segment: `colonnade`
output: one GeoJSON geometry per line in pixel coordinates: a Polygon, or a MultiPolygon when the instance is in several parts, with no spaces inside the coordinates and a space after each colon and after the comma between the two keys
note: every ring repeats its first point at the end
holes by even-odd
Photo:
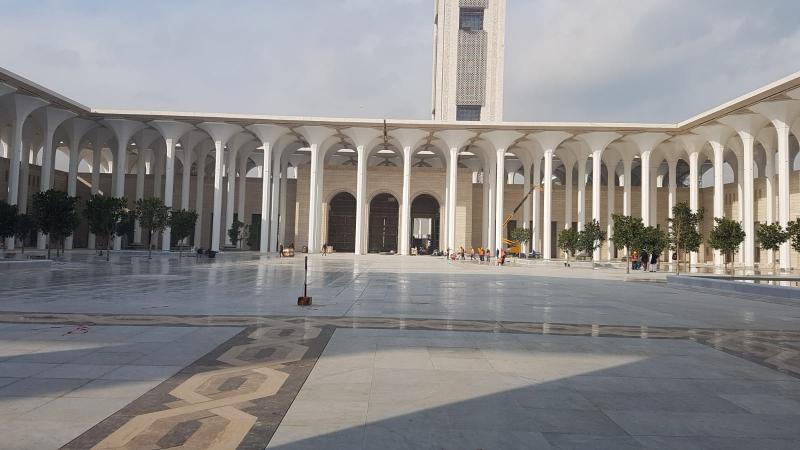
{"type": "MultiPolygon", "coordinates": [[[[443,249],[470,245],[457,237],[458,171],[465,154],[478,156],[483,187],[481,241],[488,248],[503,248],[507,212],[505,202],[509,157],[520,162],[525,193],[532,192],[522,211],[523,227],[532,227],[533,238],[529,250],[536,250],[549,260],[553,246],[553,187],[556,157],[564,167],[565,188],[564,225],[572,226],[572,167],[577,169],[577,228],[582,229],[588,219],[601,221],[602,173],[606,167],[607,186],[605,219],[611,235],[610,216],[615,210],[617,165],[622,163],[623,195],[622,213],[640,215],[645,225],[656,225],[658,207],[670,212],[677,200],[679,160],[688,164],[689,207],[699,209],[701,165],[707,158],[713,162],[713,217],[724,216],[724,168],[726,151],[736,154],[739,214],[747,235],[740,262],[745,266],[754,266],[754,152],[757,145],[766,153],[764,177],[768,180],[766,222],[778,221],[784,227],[797,211],[790,211],[791,136],[800,133],[800,88],[782,90],[780,100],[758,97],[734,110],[719,110],[677,125],[551,124],[452,124],[393,121],[383,128],[375,121],[335,119],[328,122],[273,118],[172,117],[166,114],[90,111],[20,92],[10,84],[0,83],[0,105],[9,126],[0,130],[4,153],[10,160],[7,202],[25,207],[29,151],[42,149],[42,191],[52,186],[55,149],[68,147],[68,195],[75,195],[82,147],[91,144],[91,192],[97,193],[103,148],[111,148],[112,196],[125,196],[125,174],[136,167],[136,200],[144,196],[145,155],[149,157],[154,180],[153,192],[172,208],[175,185],[175,167],[179,149],[183,166],[180,207],[188,209],[191,169],[196,164],[198,188],[195,209],[202,214],[206,158],[214,157],[211,250],[220,251],[228,240],[224,231],[231,225],[235,212],[243,217],[248,161],[256,154],[261,154],[261,252],[275,251],[280,240],[278,229],[286,212],[285,197],[289,159],[300,152],[308,156],[309,182],[307,246],[312,253],[322,248],[322,188],[324,184],[326,155],[334,148],[351,148],[356,158],[356,254],[367,252],[366,186],[369,154],[380,146],[393,148],[403,165],[398,248],[403,255],[409,253],[412,162],[422,148],[438,150],[444,170],[443,249]],[[657,205],[656,180],[661,162],[667,163],[668,205],[657,205]],[[640,211],[632,211],[632,170],[635,160],[639,162],[641,185],[640,211]],[[587,216],[586,184],[591,176],[591,214],[587,216]],[[234,202],[238,174],[239,203],[234,202]],[[31,121],[37,125],[37,132],[29,132],[31,121]],[[128,159],[136,151],[135,167],[128,159]],[[222,210],[224,192],[226,209],[222,210]]],[[[790,268],[789,245],[780,247],[781,268],[790,268]]],[[[170,231],[162,233],[162,250],[170,248],[170,231]]],[[[721,254],[716,253],[714,263],[722,264],[721,254]]],[[[116,237],[113,248],[120,249],[121,241],[116,237]]],[[[196,234],[201,236],[202,220],[197,225],[196,234]]],[[[592,258],[600,260],[599,249],[592,258]]]]}

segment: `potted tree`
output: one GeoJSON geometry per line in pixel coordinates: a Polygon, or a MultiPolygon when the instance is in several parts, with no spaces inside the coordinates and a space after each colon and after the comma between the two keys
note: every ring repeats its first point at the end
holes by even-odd
{"type": "Polygon", "coordinates": [[[152,247],[151,243],[153,234],[163,231],[167,227],[169,208],[165,206],[162,200],[154,197],[137,200],[135,210],[135,216],[139,221],[140,225],[147,233],[148,259],[151,259],[152,247]]]}
{"type": "Polygon", "coordinates": [[[14,235],[20,242],[21,253],[24,254],[26,238],[31,235],[31,233],[36,231],[38,228],[35,218],[33,216],[26,214],[17,214],[14,226],[14,235]]]}
{"type": "Polygon", "coordinates": [[[614,214],[612,215],[613,225],[613,244],[616,250],[625,250],[626,268],[626,273],[629,274],[632,262],[630,259],[630,252],[643,230],[643,223],[641,218],[614,214]]]}
{"type": "Polygon", "coordinates": [[[510,234],[510,240],[517,243],[518,252],[517,253],[517,257],[519,257],[523,244],[530,241],[532,236],[532,230],[525,228],[514,228],[510,234]]]}
{"type": "Polygon", "coordinates": [[[198,218],[198,214],[192,210],[179,209],[170,211],[169,220],[169,225],[172,236],[178,244],[179,252],[179,259],[182,259],[182,249],[181,244],[185,239],[189,237],[194,228],[198,218]]]}
{"type": "Polygon", "coordinates": [[[110,242],[123,218],[127,203],[127,198],[106,197],[99,194],[95,194],[86,201],[84,212],[86,218],[91,232],[104,241],[106,253],[106,261],[110,261],[110,242]]]}
{"type": "Polygon", "coordinates": [[[50,259],[52,246],[54,242],[61,247],[66,236],[70,236],[79,223],[78,213],[76,209],[77,197],[68,196],[65,192],[52,189],[35,193],[32,198],[32,214],[41,232],[46,236],[48,243],[47,255],[50,259]]]}
{"type": "Polygon", "coordinates": [[[602,230],[598,221],[594,219],[584,225],[584,229],[578,233],[577,249],[592,259],[594,251],[600,247],[606,238],[606,233],[602,230]]]}
{"type": "Polygon", "coordinates": [[[761,248],[768,251],[772,251],[773,257],[771,262],[771,266],[774,272],[775,266],[775,253],[779,250],[781,245],[789,239],[789,232],[783,228],[780,224],[776,223],[769,224],[763,223],[757,227],[756,232],[761,248]]]}
{"type": "Polygon", "coordinates": [[[0,200],[0,240],[2,240],[3,246],[5,251],[6,240],[14,236],[15,232],[15,226],[17,215],[17,206],[8,204],[7,202],[0,200]]]}
{"type": "Polygon", "coordinates": [[[570,256],[574,257],[578,246],[578,231],[574,228],[571,227],[561,230],[558,235],[558,247],[566,254],[566,260],[565,267],[570,267],[570,256]]]}
{"type": "Polygon", "coordinates": [[[693,212],[688,203],[684,202],[680,202],[673,207],[672,214],[673,217],[669,219],[669,230],[668,239],[671,247],[677,254],[676,274],[680,275],[680,266],[681,256],[685,259],[687,252],[697,252],[702,241],[701,226],[703,219],[704,211],[701,207],[697,212],[693,212]]]}
{"type": "MultiPolygon", "coordinates": [[[[725,256],[724,266],[727,273],[728,260],[738,251],[739,247],[744,240],[745,234],[740,223],[734,220],[722,217],[724,218],[714,218],[715,225],[711,231],[709,239],[709,244],[712,248],[721,251],[725,256]]],[[[730,274],[733,276],[733,269],[730,274]]]]}
{"type": "Polygon", "coordinates": [[[238,220],[233,220],[231,227],[228,231],[228,236],[232,245],[237,248],[239,247],[239,244],[245,230],[245,224],[238,220]]]}

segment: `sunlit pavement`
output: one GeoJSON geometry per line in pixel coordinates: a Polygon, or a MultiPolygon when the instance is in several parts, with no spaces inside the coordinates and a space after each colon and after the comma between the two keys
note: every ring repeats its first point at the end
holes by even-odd
{"type": "Polygon", "coordinates": [[[14,448],[167,448],[222,440],[234,448],[440,448],[742,448],[797,448],[800,435],[800,368],[800,309],[790,302],[669,288],[654,274],[540,264],[501,266],[429,257],[314,255],[309,258],[309,290],[314,306],[302,308],[295,305],[303,283],[303,258],[262,257],[254,253],[227,253],[214,260],[158,254],[121,253],[109,263],[89,252],[75,252],[54,263],[51,270],[3,272],[0,298],[0,425],[14,448]]]}

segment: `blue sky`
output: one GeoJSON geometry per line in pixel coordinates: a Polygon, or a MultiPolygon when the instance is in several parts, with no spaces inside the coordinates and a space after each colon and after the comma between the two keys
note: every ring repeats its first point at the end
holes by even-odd
{"type": "MultiPolygon", "coordinates": [[[[26,1],[0,0],[4,18],[0,65],[93,107],[294,115],[429,119],[433,0],[124,1],[26,1]]],[[[505,81],[505,119],[517,121],[571,120],[576,121],[679,121],[800,69],[800,1],[692,0],[508,0],[505,81]]]]}

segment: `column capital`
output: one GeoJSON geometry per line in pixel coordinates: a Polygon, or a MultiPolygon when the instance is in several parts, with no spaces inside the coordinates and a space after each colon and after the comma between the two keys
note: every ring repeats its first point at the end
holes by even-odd
{"type": "Polygon", "coordinates": [[[603,152],[609,144],[622,136],[621,134],[614,132],[591,132],[578,135],[575,137],[586,143],[590,150],[593,157],[601,157],[603,152]]]}
{"type": "Polygon", "coordinates": [[[207,132],[214,142],[220,142],[223,146],[236,134],[243,130],[241,126],[237,125],[220,122],[204,122],[197,125],[198,128],[207,132]]]}
{"type": "Polygon", "coordinates": [[[750,114],[739,114],[727,116],[720,118],[719,121],[735,130],[743,141],[748,140],[752,141],[761,129],[769,122],[767,118],[760,114],[748,113],[750,114]]]}
{"type": "Polygon", "coordinates": [[[662,142],[671,136],[667,134],[658,132],[646,132],[637,134],[627,135],[624,140],[634,143],[637,147],[640,155],[651,152],[662,142]]]}
{"type": "Polygon", "coordinates": [[[254,124],[244,127],[251,132],[261,141],[262,145],[267,146],[267,145],[272,146],[282,137],[290,132],[289,128],[282,126],[271,124],[254,124]]]}
{"type": "Polygon", "coordinates": [[[437,132],[433,135],[437,138],[443,141],[449,149],[455,148],[458,149],[465,145],[469,140],[475,137],[477,133],[465,130],[446,130],[437,132]]]}
{"type": "Polygon", "coordinates": [[[417,129],[397,129],[389,132],[389,135],[398,141],[400,145],[403,149],[408,148],[412,149],[420,143],[424,139],[430,136],[429,132],[417,129]]]}
{"type": "Polygon", "coordinates": [[[572,134],[561,131],[543,131],[530,134],[529,137],[537,141],[546,154],[547,151],[554,152],[557,147],[563,142],[573,136],[572,134]]]}
{"type": "Polygon", "coordinates": [[[165,140],[170,140],[177,141],[195,127],[187,123],[170,120],[155,120],[147,123],[152,127],[158,131],[162,135],[165,140]]]}

